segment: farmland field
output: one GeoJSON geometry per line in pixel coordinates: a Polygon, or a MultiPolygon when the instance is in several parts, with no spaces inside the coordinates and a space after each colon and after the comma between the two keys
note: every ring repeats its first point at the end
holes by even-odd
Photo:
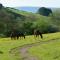
{"type": "MultiPolygon", "coordinates": [[[[26,39],[23,39],[19,40],[21,39],[17,40],[12,40],[9,38],[0,38],[0,60],[28,60],[23,56],[22,52],[25,51],[21,48],[24,47],[22,48],[27,48],[27,50],[30,57],[31,56],[35,58],[35,60],[59,60],[60,60],[60,53],[59,55],[60,51],[60,32],[56,32],[58,33],[43,34],[44,38],[43,39],[39,38],[34,38],[34,36],[26,36],[26,39]],[[22,50],[24,51],[19,51],[22,50]],[[36,59],[36,58],[37,58],[38,59],[36,59]]],[[[25,55],[27,58],[31,60],[33,60],[29,58],[31,57],[28,58],[27,55],[25,55]]],[[[26,54],[26,53],[25,52],[25,54],[26,54]]]]}

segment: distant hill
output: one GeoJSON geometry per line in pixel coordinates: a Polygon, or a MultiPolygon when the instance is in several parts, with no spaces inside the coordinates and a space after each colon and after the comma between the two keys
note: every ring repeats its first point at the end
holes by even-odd
{"type": "MultiPolygon", "coordinates": [[[[36,13],[37,11],[40,7],[13,7],[16,9],[29,12],[36,13]]],[[[56,11],[60,11],[60,8],[54,8],[48,7],[46,8],[51,8],[53,12],[56,11]]]]}

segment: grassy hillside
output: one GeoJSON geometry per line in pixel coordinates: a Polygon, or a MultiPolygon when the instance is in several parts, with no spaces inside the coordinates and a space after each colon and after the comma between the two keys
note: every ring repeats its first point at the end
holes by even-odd
{"type": "Polygon", "coordinates": [[[11,56],[9,50],[10,52],[10,50],[19,46],[21,46],[25,44],[28,44],[36,42],[35,40],[32,40],[32,38],[29,39],[28,35],[26,39],[19,40],[21,39],[17,40],[12,40],[9,38],[0,38],[0,52],[4,52],[2,53],[0,53],[0,59],[3,60],[19,60],[16,58],[20,58],[18,57],[20,56],[14,57],[13,54],[11,56]]]}
{"type": "MultiPolygon", "coordinates": [[[[60,46],[59,48],[60,44],[60,38],[58,39],[59,38],[54,39],[56,38],[51,38],[53,39],[49,39],[52,41],[43,42],[39,44],[41,45],[35,46],[29,49],[29,54],[30,54],[38,58],[38,60],[41,60],[39,59],[44,60],[60,60],[60,53],[59,55],[60,51],[60,46]],[[55,41],[54,42],[54,40],[55,40],[55,41]]],[[[55,37],[58,37],[57,33],[56,36],[54,33],[55,37]]],[[[52,34],[50,38],[54,36],[52,34]]],[[[59,35],[60,35],[60,34],[59,33],[59,35]]]]}
{"type": "MultiPolygon", "coordinates": [[[[39,18],[39,19],[47,16],[44,16],[43,16],[39,14],[30,12],[20,10],[13,8],[11,8],[7,7],[8,10],[14,12],[18,14],[20,14],[24,16],[30,17],[30,16],[34,17],[32,16],[39,18]]],[[[49,17],[47,17],[47,18],[48,18],[49,17]]]]}
{"type": "Polygon", "coordinates": [[[60,44],[60,39],[56,39],[58,40],[53,42],[48,42],[47,44],[43,43],[45,44],[41,44],[38,46],[33,47],[29,49],[29,53],[34,56],[37,56],[38,58],[38,60],[41,60],[39,59],[44,60],[60,60],[60,46],[59,48],[60,44]]]}
{"type": "Polygon", "coordinates": [[[60,25],[60,16],[59,18],[60,14],[60,8],[51,8],[53,13],[53,16],[45,17],[47,16],[42,16],[42,15],[30,12],[22,11],[23,10],[18,10],[14,8],[8,8],[9,10],[17,13],[28,17],[31,18],[31,17],[35,17],[35,20],[42,20],[46,21],[46,19],[48,23],[51,22],[53,24],[60,25]]]}
{"type": "Polygon", "coordinates": [[[59,49],[60,49],[59,45],[60,46],[60,33],[58,32],[59,33],[45,34],[43,35],[45,37],[42,39],[41,38],[38,39],[37,37],[35,41],[35,39],[34,36],[26,36],[26,39],[23,39],[21,40],[19,39],[19,40],[12,40],[10,38],[0,38],[0,58],[1,60],[18,60],[19,59],[19,60],[23,60],[21,59],[21,56],[19,51],[21,50],[19,50],[21,47],[18,47],[18,46],[22,46],[22,47],[27,44],[32,44],[32,43],[35,43],[36,44],[37,42],[40,42],[39,44],[41,45],[39,45],[34,47],[34,46],[32,48],[29,48],[29,51],[28,51],[31,55],[36,56],[38,58],[38,60],[42,59],[42,60],[47,60],[50,59],[50,60],[56,59],[59,60],[60,59],[59,57],[60,57],[59,53],[60,53],[59,49]],[[11,49],[16,48],[16,49],[13,50],[12,53],[8,52],[11,51],[11,49]],[[18,47],[18,49],[16,47],[18,47]],[[1,52],[3,52],[2,54],[1,52]],[[54,41],[54,40],[56,40],[54,41]],[[41,42],[43,42],[41,43],[41,42]],[[53,41],[52,40],[53,40],[53,41]],[[49,41],[49,42],[48,42],[49,41]],[[47,42],[47,43],[46,42],[47,42]],[[18,52],[19,52],[19,53],[18,52]]]}
{"type": "Polygon", "coordinates": [[[9,34],[13,29],[14,28],[19,31],[26,32],[28,34],[32,34],[32,32],[34,29],[38,29],[41,30],[42,33],[47,33],[60,31],[60,19],[57,14],[55,15],[54,13],[53,16],[47,16],[49,17],[45,16],[44,16],[34,13],[23,11],[12,8],[6,7],[8,8],[3,7],[5,8],[0,9],[0,27],[1,27],[0,31],[0,35],[1,35],[5,36],[9,34]]]}
{"type": "MultiPolygon", "coordinates": [[[[35,21],[38,22],[40,21],[42,24],[44,20],[46,22],[47,22],[51,25],[58,26],[59,29],[60,23],[60,19],[59,21],[60,18],[58,16],[60,13],[58,12],[60,11],[52,9],[53,13],[53,16],[49,16],[49,17],[44,16],[34,13],[23,11],[12,8],[8,8],[10,11],[20,14],[24,16],[25,16],[26,20],[29,19],[27,20],[31,20],[35,22],[35,21]],[[55,11],[59,11],[57,12],[55,11]],[[41,21],[42,20],[42,22],[41,21]]],[[[39,24],[40,24],[41,23],[39,23],[39,24]]]]}

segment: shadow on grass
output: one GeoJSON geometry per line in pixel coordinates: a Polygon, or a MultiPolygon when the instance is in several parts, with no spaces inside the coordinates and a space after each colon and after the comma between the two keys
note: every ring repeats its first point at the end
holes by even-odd
{"type": "Polygon", "coordinates": [[[1,52],[0,50],[0,54],[3,54],[2,50],[1,52]]]}

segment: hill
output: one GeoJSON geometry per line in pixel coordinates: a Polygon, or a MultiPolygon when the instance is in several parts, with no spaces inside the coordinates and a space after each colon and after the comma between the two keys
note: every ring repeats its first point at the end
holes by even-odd
{"type": "Polygon", "coordinates": [[[48,16],[48,17],[40,15],[36,13],[28,12],[20,10],[14,9],[15,8],[5,7],[7,8],[3,7],[4,8],[0,9],[0,21],[1,25],[0,23],[1,30],[0,28],[0,34],[4,33],[2,34],[4,35],[8,34],[14,29],[15,29],[19,31],[26,32],[28,34],[32,34],[32,31],[35,29],[39,29],[42,30],[40,31],[44,33],[55,32],[60,31],[60,26],[59,28],[60,24],[60,18],[57,16],[58,14],[55,15],[56,12],[53,13],[53,16],[48,16]]]}

